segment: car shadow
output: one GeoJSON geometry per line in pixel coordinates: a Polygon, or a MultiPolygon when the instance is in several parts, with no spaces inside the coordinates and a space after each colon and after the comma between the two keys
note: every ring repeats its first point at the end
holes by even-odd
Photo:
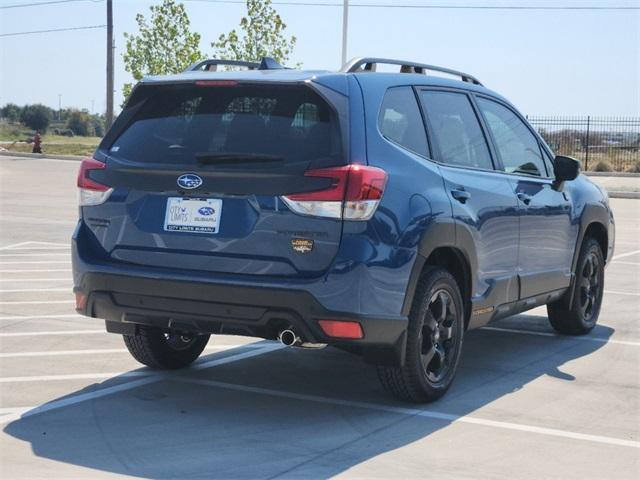
{"type": "MultiPolygon", "coordinates": [[[[29,444],[37,457],[104,472],[150,478],[214,477],[218,478],[329,477],[346,471],[356,465],[429,436],[449,425],[452,418],[463,417],[485,407],[497,407],[499,420],[511,421],[524,406],[504,399],[525,389],[535,394],[537,380],[547,376],[553,377],[559,396],[565,383],[573,382],[574,376],[563,371],[566,363],[591,354],[603,346],[615,330],[599,325],[590,336],[601,338],[602,342],[484,330],[470,332],[466,337],[460,370],[452,388],[442,400],[428,405],[409,405],[394,400],[379,386],[374,367],[363,364],[359,358],[334,349],[315,351],[282,349],[203,370],[187,369],[147,385],[24,417],[5,426],[4,433],[29,444]],[[432,418],[401,410],[407,408],[447,414],[441,418],[432,418]]],[[[501,325],[538,328],[541,317],[521,315],[501,325]]],[[[116,377],[98,386],[105,388],[136,379],[116,377]]],[[[238,353],[243,347],[203,357],[209,360],[238,353]]],[[[80,390],[65,397],[69,398],[84,392],[80,390]]]]}

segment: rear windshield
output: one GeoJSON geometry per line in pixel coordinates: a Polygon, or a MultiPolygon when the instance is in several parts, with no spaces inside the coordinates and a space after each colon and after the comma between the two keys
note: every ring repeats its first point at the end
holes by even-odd
{"type": "Polygon", "coordinates": [[[330,105],[310,88],[303,86],[243,85],[219,86],[198,86],[193,84],[151,86],[142,104],[131,107],[137,109],[125,129],[109,147],[109,155],[136,162],[171,164],[226,163],[242,162],[251,158],[253,162],[304,163],[313,168],[343,164],[341,135],[336,114],[330,105]]]}

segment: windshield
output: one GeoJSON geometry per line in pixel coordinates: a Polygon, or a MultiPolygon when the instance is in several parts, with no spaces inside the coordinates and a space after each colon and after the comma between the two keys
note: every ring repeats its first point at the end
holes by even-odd
{"type": "Polygon", "coordinates": [[[109,147],[109,154],[114,157],[137,162],[172,164],[203,164],[257,162],[288,164],[297,163],[318,168],[343,164],[341,136],[336,114],[328,103],[310,88],[304,86],[258,85],[200,86],[192,84],[152,86],[149,95],[124,130],[109,147]]]}

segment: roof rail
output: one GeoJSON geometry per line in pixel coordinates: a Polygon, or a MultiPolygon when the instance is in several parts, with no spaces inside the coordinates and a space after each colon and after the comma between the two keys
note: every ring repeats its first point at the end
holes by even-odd
{"type": "Polygon", "coordinates": [[[364,71],[375,72],[377,64],[401,65],[400,73],[415,73],[426,74],[425,70],[440,72],[460,77],[462,81],[482,86],[482,84],[478,79],[471,75],[458,71],[442,67],[402,60],[370,57],[362,57],[352,59],[344,65],[340,71],[346,73],[352,73],[360,71],[364,71]]]}
{"type": "Polygon", "coordinates": [[[185,72],[192,71],[217,71],[218,65],[229,66],[234,66],[245,67],[250,70],[264,70],[281,69],[285,68],[272,58],[270,57],[263,57],[260,62],[219,59],[210,59],[194,63],[185,70],[185,72]]]}

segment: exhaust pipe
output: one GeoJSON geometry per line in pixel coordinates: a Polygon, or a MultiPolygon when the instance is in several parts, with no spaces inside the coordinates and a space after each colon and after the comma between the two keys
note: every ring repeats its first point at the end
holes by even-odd
{"type": "Polygon", "coordinates": [[[319,343],[315,343],[305,342],[296,334],[294,330],[290,329],[286,329],[279,332],[278,336],[278,340],[284,345],[290,347],[296,347],[310,349],[320,349],[326,347],[327,344],[319,343]]]}

